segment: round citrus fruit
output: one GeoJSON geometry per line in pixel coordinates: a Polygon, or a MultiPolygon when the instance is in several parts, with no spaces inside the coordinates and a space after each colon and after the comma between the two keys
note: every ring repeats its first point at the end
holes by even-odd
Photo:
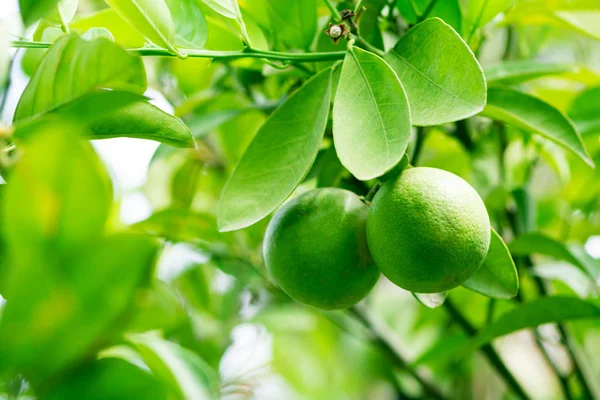
{"type": "Polygon", "coordinates": [[[370,252],[382,273],[395,284],[407,290],[419,293],[435,293],[452,289],[465,281],[481,266],[488,252],[490,241],[490,222],[485,205],[476,191],[463,179],[451,173],[439,169],[418,167],[405,170],[400,176],[385,183],[373,199],[367,223],[367,235],[370,252]]]}
{"type": "Polygon", "coordinates": [[[318,308],[330,310],[346,308],[358,302],[368,294],[377,281],[379,273],[370,256],[366,240],[366,221],[369,208],[353,193],[342,189],[327,188],[310,191],[288,202],[276,212],[267,229],[264,244],[264,257],[267,268],[275,283],[294,299],[318,308]]]}

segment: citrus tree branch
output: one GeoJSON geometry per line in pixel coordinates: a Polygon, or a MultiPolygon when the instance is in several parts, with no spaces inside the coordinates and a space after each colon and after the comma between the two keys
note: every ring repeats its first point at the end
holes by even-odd
{"type": "MultiPolygon", "coordinates": [[[[291,64],[296,63],[322,62],[329,61],[342,60],[346,53],[345,51],[333,52],[307,53],[289,53],[246,48],[242,50],[232,51],[221,51],[190,49],[178,49],[191,58],[209,58],[217,60],[227,61],[246,58],[252,58],[281,61],[287,62],[291,64]]],[[[166,49],[157,47],[128,49],[129,52],[140,56],[157,57],[174,57],[178,56],[166,49]]],[[[26,48],[45,49],[50,47],[52,43],[48,42],[24,41],[12,41],[12,47],[17,48],[26,48]]]]}

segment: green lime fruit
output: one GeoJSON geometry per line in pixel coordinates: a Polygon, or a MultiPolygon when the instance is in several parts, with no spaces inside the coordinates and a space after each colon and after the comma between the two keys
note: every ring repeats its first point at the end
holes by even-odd
{"type": "Polygon", "coordinates": [[[451,173],[439,169],[419,167],[405,170],[400,176],[385,183],[373,199],[367,222],[367,236],[369,249],[380,270],[390,281],[407,290],[418,293],[438,293],[457,287],[469,278],[481,266],[488,252],[491,234],[489,217],[485,205],[476,191],[463,179],[451,173]]]}
{"type": "Polygon", "coordinates": [[[310,191],[291,200],[278,210],[268,225],[264,242],[264,257],[267,268],[275,283],[294,299],[317,308],[328,310],[347,308],[364,298],[374,286],[379,276],[379,272],[369,253],[366,238],[366,221],[368,214],[368,207],[352,192],[335,188],[325,188],[310,191]]]}

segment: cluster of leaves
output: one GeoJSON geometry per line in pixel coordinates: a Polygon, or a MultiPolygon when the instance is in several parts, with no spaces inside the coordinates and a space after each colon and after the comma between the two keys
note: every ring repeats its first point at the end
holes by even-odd
{"type": "MultiPolygon", "coordinates": [[[[600,181],[594,166],[600,159],[600,71],[593,70],[600,34],[594,22],[600,11],[596,1],[480,0],[364,0],[360,2],[303,0],[107,0],[106,4],[90,0],[19,0],[23,24],[33,30],[31,40],[14,43],[26,49],[19,65],[31,78],[17,105],[12,126],[0,129],[2,178],[0,293],[6,300],[0,319],[0,391],[9,397],[197,399],[259,395],[264,385],[277,388],[279,398],[386,398],[388,392],[435,398],[474,396],[466,383],[491,373],[467,367],[478,358],[466,357],[481,347],[489,357],[492,340],[525,328],[533,328],[539,345],[527,351],[545,353],[567,396],[600,397],[593,373],[600,365],[577,354],[580,346],[594,346],[599,334],[600,305],[597,301],[600,267],[583,246],[590,236],[600,234],[600,181]],[[261,242],[269,215],[291,196],[316,187],[341,187],[365,196],[405,163],[446,169],[468,180],[484,198],[493,223],[491,248],[482,268],[460,288],[444,294],[414,295],[425,308],[406,293],[382,281],[359,310],[323,314],[294,303],[270,282],[261,261],[261,242]],[[161,142],[149,167],[144,193],[155,211],[148,219],[127,227],[117,219],[111,178],[89,143],[83,139],[138,138],[161,142]],[[359,15],[348,41],[334,44],[322,31],[347,8],[359,15]],[[240,349],[238,332],[267,341],[268,365],[255,364],[240,349]],[[568,354],[566,367],[549,354],[550,341],[537,326],[552,323],[563,342],[551,344],[568,354]],[[174,116],[156,107],[143,95],[149,87],[160,90],[175,107],[174,116]],[[406,360],[390,344],[401,338],[412,351],[406,360]],[[422,377],[416,368],[429,367],[436,384],[422,377]]],[[[0,83],[6,82],[9,40],[0,26],[0,83]]],[[[526,395],[494,357],[488,358],[518,396],[526,395]]]]}

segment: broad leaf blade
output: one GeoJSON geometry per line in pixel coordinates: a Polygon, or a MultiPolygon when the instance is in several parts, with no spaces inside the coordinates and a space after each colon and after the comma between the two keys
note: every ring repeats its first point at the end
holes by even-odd
{"type": "Polygon", "coordinates": [[[579,94],[574,100],[569,108],[568,114],[574,123],[581,135],[585,135],[595,133],[600,133],[600,87],[595,87],[586,90],[579,94]]]}
{"type": "Polygon", "coordinates": [[[244,154],[222,192],[217,211],[218,229],[223,232],[240,229],[251,225],[265,217],[285,201],[308,172],[316,156],[322,140],[328,118],[331,94],[331,69],[322,72],[310,80],[282,104],[271,116],[260,129],[244,154]]]}
{"type": "Polygon", "coordinates": [[[481,115],[509,123],[526,130],[538,133],[566,148],[574,153],[590,166],[594,165],[579,134],[569,119],[556,109],[543,101],[527,94],[510,89],[498,88],[491,88],[488,92],[488,104],[481,115]]]}
{"type": "Polygon", "coordinates": [[[172,16],[175,27],[175,43],[179,46],[201,49],[205,46],[208,38],[207,24],[204,15],[195,0],[165,0],[168,6],[172,16]]]}
{"type": "Polygon", "coordinates": [[[485,69],[485,75],[488,84],[506,84],[511,85],[546,76],[557,75],[568,73],[576,73],[579,69],[571,64],[559,64],[545,63],[529,60],[518,60],[520,61],[505,62],[485,69]]]}
{"type": "Polygon", "coordinates": [[[94,90],[102,88],[126,90],[142,94],[146,87],[145,74],[141,59],[130,55],[123,49],[106,39],[87,41],[74,34],[59,39],[50,49],[40,64],[28,85],[25,89],[18,104],[15,114],[15,121],[19,121],[50,110],[74,100],[94,90]]]}
{"type": "Polygon", "coordinates": [[[109,6],[115,10],[121,17],[127,21],[148,39],[155,44],[168,49],[175,54],[179,54],[174,47],[175,41],[175,29],[172,16],[168,6],[164,0],[106,0],[109,6]]]}
{"type": "Polygon", "coordinates": [[[489,297],[505,299],[512,298],[518,293],[519,283],[517,271],[509,251],[505,243],[495,230],[492,229],[490,246],[488,253],[484,262],[477,272],[468,280],[461,285],[464,287],[489,297]]]}
{"type": "Polygon", "coordinates": [[[267,9],[276,42],[281,44],[289,48],[295,48],[303,50],[308,50],[312,43],[317,33],[317,0],[301,0],[279,1],[264,0],[264,5],[267,9]]]}
{"type": "Polygon", "coordinates": [[[410,134],[410,112],[406,94],[396,74],[384,60],[373,54],[358,48],[351,48],[346,55],[334,103],[333,114],[333,128],[335,147],[340,160],[347,169],[360,180],[368,180],[382,175],[394,167],[401,159],[407,147],[410,134]]]}
{"type": "Polygon", "coordinates": [[[219,391],[219,384],[217,374],[195,353],[180,346],[152,334],[134,334],[127,337],[134,344],[153,373],[164,381],[169,383],[174,390],[182,399],[212,400],[220,398],[219,391]]]}
{"type": "Polygon", "coordinates": [[[104,28],[110,31],[116,43],[127,48],[139,48],[144,46],[145,42],[145,38],[139,31],[134,28],[113,9],[109,8],[97,12],[83,16],[73,21],[70,25],[71,29],[83,33],[94,28],[104,28]]]}
{"type": "Polygon", "coordinates": [[[486,85],[483,72],[473,53],[459,35],[448,25],[438,18],[432,18],[414,27],[407,32],[385,58],[398,75],[407,93],[410,105],[413,125],[422,126],[435,125],[463,119],[478,113],[484,108],[486,101],[486,85]]]}

